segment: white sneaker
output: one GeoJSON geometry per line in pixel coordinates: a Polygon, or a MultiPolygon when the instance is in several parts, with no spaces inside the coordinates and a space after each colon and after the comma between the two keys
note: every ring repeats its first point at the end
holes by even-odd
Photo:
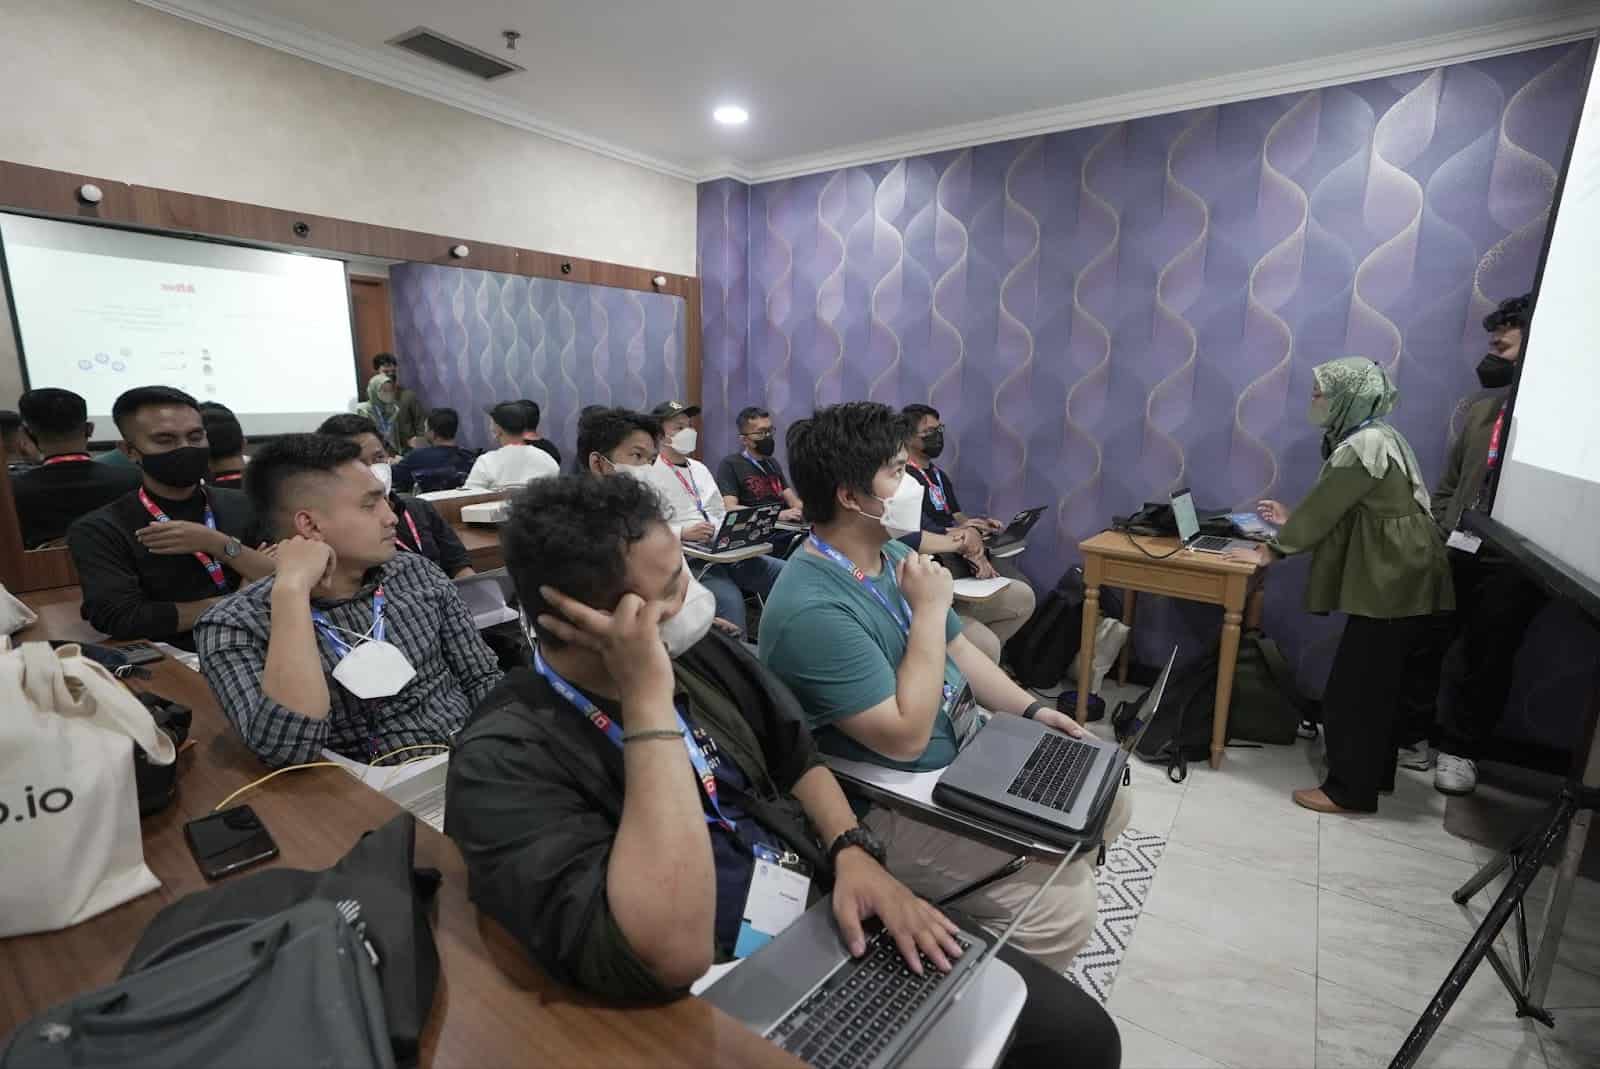
{"type": "Polygon", "coordinates": [[[1416,771],[1428,771],[1434,768],[1434,752],[1425,739],[1413,745],[1399,748],[1398,755],[1398,767],[1416,771]]]}
{"type": "Polygon", "coordinates": [[[1475,761],[1441,752],[1437,755],[1437,762],[1434,775],[1434,787],[1441,793],[1460,796],[1472,794],[1475,789],[1477,781],[1477,770],[1475,761]]]}

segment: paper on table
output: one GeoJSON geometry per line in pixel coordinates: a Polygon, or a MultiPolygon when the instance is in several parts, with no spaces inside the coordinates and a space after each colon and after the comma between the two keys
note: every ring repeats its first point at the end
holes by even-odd
{"type": "Polygon", "coordinates": [[[197,653],[183,650],[165,642],[158,642],[154,644],[165,654],[192,671],[200,672],[199,657],[197,653]]]}
{"type": "Polygon", "coordinates": [[[339,764],[365,784],[383,793],[418,775],[438,767],[448,761],[450,755],[446,750],[430,757],[425,749],[398,755],[382,765],[369,765],[324,748],[322,758],[339,764]],[[405,764],[407,757],[422,758],[405,764]]]}
{"type": "Polygon", "coordinates": [[[971,578],[956,579],[953,584],[953,591],[956,596],[974,600],[984,600],[994,595],[1011,583],[1011,579],[1001,576],[985,580],[971,578]]]}

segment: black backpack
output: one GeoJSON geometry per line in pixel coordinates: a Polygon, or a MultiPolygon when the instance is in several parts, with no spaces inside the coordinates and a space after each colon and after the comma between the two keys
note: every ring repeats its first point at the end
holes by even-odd
{"type": "MultiPolygon", "coordinates": [[[[1287,746],[1297,741],[1300,721],[1311,706],[1299,691],[1287,662],[1276,642],[1255,629],[1242,633],[1235,671],[1228,727],[1228,740],[1287,746]]],[[[1208,760],[1214,722],[1215,698],[1220,656],[1216,650],[1169,680],[1158,712],[1134,753],[1152,763],[1166,765],[1169,779],[1181,783],[1187,776],[1188,762],[1208,760]]]]}
{"type": "MultiPolygon", "coordinates": [[[[1020,685],[1037,689],[1053,687],[1065,679],[1069,667],[1075,663],[1080,651],[1085,584],[1082,568],[1075,566],[1067,571],[1037,607],[1029,621],[1006,643],[1002,655],[1003,662],[1009,665],[1020,685]]],[[[1100,593],[1101,616],[1121,618],[1123,608],[1119,594],[1102,586],[1100,593]]]]}

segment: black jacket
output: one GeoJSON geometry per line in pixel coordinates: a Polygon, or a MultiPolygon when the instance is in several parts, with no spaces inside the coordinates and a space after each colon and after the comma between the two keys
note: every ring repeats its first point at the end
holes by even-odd
{"type": "MultiPolygon", "coordinates": [[[[657,1000],[680,994],[663,987],[636,956],[609,911],[605,892],[610,849],[621,822],[625,767],[620,749],[555,693],[531,667],[512,671],[486,698],[456,738],[448,776],[445,829],[466,858],[471,900],[510,931],[538,964],[561,982],[616,1000],[657,1000]]],[[[828,872],[825,855],[790,790],[820,759],[795,696],[737,643],[712,632],[674,664],[695,718],[756,787],[760,797],[739,798],[746,811],[812,864],[818,875],[828,872]],[[701,701],[708,688],[721,700],[701,701]]]]}

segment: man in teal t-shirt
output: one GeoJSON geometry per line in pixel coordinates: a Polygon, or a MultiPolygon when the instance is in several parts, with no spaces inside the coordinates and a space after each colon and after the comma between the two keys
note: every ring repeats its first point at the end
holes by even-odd
{"type": "MultiPolygon", "coordinates": [[[[760,657],[798,697],[821,749],[837,756],[903,770],[932,771],[948,766],[959,750],[952,710],[967,686],[979,706],[996,714],[1026,715],[1072,736],[1085,734],[1071,718],[1033,698],[964,636],[952,608],[952,578],[936,561],[890,539],[921,526],[922,486],[906,475],[906,420],[885,405],[858,402],[832,406],[792,426],[788,436],[789,470],[814,532],[793,554],[766,602],[760,626],[760,657]]],[[[890,872],[929,900],[1001,867],[1009,859],[999,851],[885,810],[872,810],[864,820],[888,847],[890,872]]],[[[1092,932],[1096,910],[1091,855],[1075,861],[1047,891],[1012,938],[1019,947],[1056,970],[1065,969],[1092,932]]],[[[998,932],[1050,874],[1048,866],[1033,865],[962,899],[962,908],[998,932]]],[[[1121,791],[1107,823],[1106,841],[1119,835],[1131,809],[1128,791],[1121,791]]]]}

